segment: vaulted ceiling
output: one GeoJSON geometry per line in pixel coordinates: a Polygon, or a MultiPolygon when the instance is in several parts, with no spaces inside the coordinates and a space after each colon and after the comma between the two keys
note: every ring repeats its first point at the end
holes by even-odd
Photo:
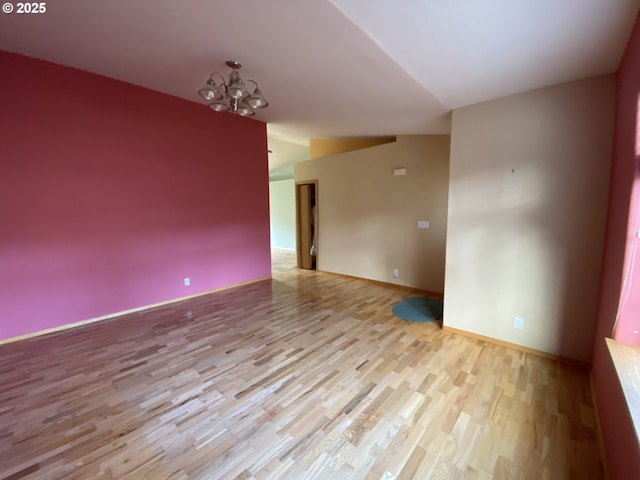
{"type": "Polygon", "coordinates": [[[549,85],[616,71],[637,12],[640,0],[265,0],[184,0],[133,1],[129,0],[57,0],[47,3],[46,14],[0,14],[0,48],[87,70],[200,103],[197,93],[213,70],[226,74],[225,59],[240,60],[246,77],[256,79],[271,105],[256,117],[268,123],[270,135],[303,143],[308,137],[448,133],[451,109],[549,85]]]}

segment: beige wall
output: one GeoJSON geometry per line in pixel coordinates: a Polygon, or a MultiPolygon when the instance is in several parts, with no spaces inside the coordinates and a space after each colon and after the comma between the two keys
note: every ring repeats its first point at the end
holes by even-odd
{"type": "Polygon", "coordinates": [[[555,86],[463,108],[453,112],[444,319],[445,325],[579,360],[589,360],[597,307],[607,201],[613,125],[614,76],[605,76],[555,86]],[[514,316],[524,317],[524,330],[516,330],[513,326],[514,316]]]}
{"type": "Polygon", "coordinates": [[[295,181],[318,179],[319,240],[318,269],[440,292],[443,292],[449,165],[449,135],[433,136],[398,136],[397,141],[370,148],[297,163],[295,167],[295,181]],[[419,230],[416,223],[420,220],[429,220],[431,229],[419,230]],[[400,167],[407,168],[407,176],[394,176],[393,170],[400,167]],[[399,279],[393,279],[393,268],[399,269],[399,279]]]}
{"type": "Polygon", "coordinates": [[[396,141],[395,135],[391,137],[370,137],[348,138],[314,138],[310,139],[309,152],[311,159],[368,148],[396,141]]]}

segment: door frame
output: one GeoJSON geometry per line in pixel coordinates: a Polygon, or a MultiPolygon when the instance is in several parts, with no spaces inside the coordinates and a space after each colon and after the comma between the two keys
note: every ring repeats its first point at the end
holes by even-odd
{"type": "Polygon", "coordinates": [[[318,190],[318,179],[313,180],[304,180],[295,182],[296,208],[296,249],[297,267],[302,269],[302,257],[303,253],[301,249],[302,244],[301,239],[303,232],[301,220],[301,205],[300,186],[305,185],[313,185],[315,198],[316,217],[318,220],[315,224],[314,227],[316,231],[316,271],[318,268],[319,260],[319,213],[318,190]]]}

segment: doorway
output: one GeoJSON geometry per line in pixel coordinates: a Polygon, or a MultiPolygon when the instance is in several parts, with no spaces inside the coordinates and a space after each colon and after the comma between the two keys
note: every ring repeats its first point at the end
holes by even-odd
{"type": "Polygon", "coordinates": [[[318,254],[319,250],[318,240],[319,236],[318,213],[318,184],[317,180],[300,182],[296,184],[296,231],[297,258],[298,268],[310,270],[316,270],[318,263],[318,254]]]}

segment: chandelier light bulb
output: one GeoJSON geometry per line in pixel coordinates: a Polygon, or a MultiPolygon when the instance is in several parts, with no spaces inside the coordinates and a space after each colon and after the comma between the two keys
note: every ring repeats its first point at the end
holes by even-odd
{"type": "Polygon", "coordinates": [[[198,92],[202,97],[209,101],[222,98],[222,95],[219,91],[216,85],[214,80],[211,78],[206,82],[206,86],[198,92]]]}
{"type": "Polygon", "coordinates": [[[218,100],[213,102],[209,104],[209,108],[217,112],[222,112],[227,111],[229,110],[229,106],[221,99],[218,100]]]}
{"type": "Polygon", "coordinates": [[[239,99],[243,97],[245,92],[244,86],[242,80],[237,80],[228,87],[227,91],[228,95],[232,97],[232,98],[239,99]]]}
{"type": "Polygon", "coordinates": [[[246,100],[243,100],[239,105],[237,109],[237,114],[241,115],[242,116],[251,116],[255,115],[255,113],[252,109],[249,104],[246,100]]]}
{"type": "Polygon", "coordinates": [[[260,89],[256,87],[254,91],[248,99],[249,104],[253,109],[265,108],[269,105],[265,98],[264,98],[260,89]]]}

